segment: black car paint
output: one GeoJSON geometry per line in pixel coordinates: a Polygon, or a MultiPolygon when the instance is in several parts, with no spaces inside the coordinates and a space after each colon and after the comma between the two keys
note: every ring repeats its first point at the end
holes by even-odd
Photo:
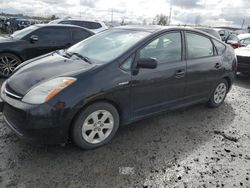
{"type": "Polygon", "coordinates": [[[3,114],[14,131],[23,130],[23,134],[26,139],[46,143],[57,143],[64,142],[68,139],[70,131],[70,127],[78,113],[87,106],[94,102],[101,101],[106,101],[114,105],[119,112],[122,124],[124,125],[148,116],[168,110],[174,109],[197,103],[209,101],[208,100],[213,90],[219,80],[225,78],[231,87],[235,74],[235,58],[232,47],[227,46],[223,56],[216,55],[211,58],[204,58],[197,60],[187,60],[186,53],[186,47],[185,32],[190,31],[212,38],[204,33],[189,29],[177,28],[172,28],[162,29],[148,30],[151,34],[143,40],[139,42],[118,58],[109,63],[102,65],[91,65],[84,62],[73,62],[57,54],[50,54],[41,59],[31,61],[27,66],[20,66],[13,76],[6,82],[13,90],[23,96],[30,88],[44,80],[60,76],[70,76],[74,77],[78,80],[73,84],[46,103],[39,105],[31,105],[10,97],[2,92],[1,97],[4,102],[3,114]],[[160,35],[167,33],[173,31],[177,31],[181,32],[183,45],[182,54],[182,61],[163,65],[159,65],[156,69],[138,69],[136,65],[138,58],[138,50],[160,35]],[[60,67],[59,62],[63,64],[69,63],[72,67],[72,71],[63,71],[54,68],[52,73],[48,75],[47,70],[55,65],[60,67]],[[128,57],[133,57],[133,61],[131,70],[124,70],[120,67],[128,57]],[[29,69],[33,70],[39,66],[40,71],[33,75],[28,74],[29,69]],[[32,77],[33,77],[31,82],[26,81],[32,77]],[[33,67],[32,64],[40,64],[33,67]]]}
{"type": "Polygon", "coordinates": [[[75,28],[80,29],[84,32],[85,32],[89,33],[89,37],[90,36],[95,34],[93,32],[81,27],[68,25],[58,25],[60,24],[52,25],[47,24],[45,25],[37,25],[37,29],[36,30],[20,39],[16,39],[11,37],[6,38],[4,37],[0,37],[0,54],[3,53],[10,53],[15,55],[21,59],[21,61],[25,61],[39,56],[56,50],[65,48],[70,46],[78,42],[73,40],[71,30],[75,28]],[[63,29],[68,30],[68,36],[69,40],[64,40],[63,42],[47,41],[38,40],[37,42],[31,42],[30,39],[34,32],[36,32],[40,29],[44,29],[48,28],[63,29]]]}

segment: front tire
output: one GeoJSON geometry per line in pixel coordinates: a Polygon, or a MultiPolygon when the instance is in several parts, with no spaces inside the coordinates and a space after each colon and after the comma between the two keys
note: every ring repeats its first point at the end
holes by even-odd
{"type": "Polygon", "coordinates": [[[23,62],[20,59],[20,58],[13,54],[9,53],[3,53],[1,54],[0,55],[0,76],[6,78],[8,78],[12,73],[17,66],[23,62]]]}
{"type": "Polygon", "coordinates": [[[229,86],[227,81],[224,79],[223,79],[219,81],[216,86],[208,102],[208,106],[214,108],[219,107],[224,101],[227,95],[228,90],[229,86]]]}
{"type": "Polygon", "coordinates": [[[114,136],[119,126],[119,114],[116,108],[112,105],[108,103],[103,102],[99,102],[93,104],[89,106],[80,113],[77,118],[72,128],[72,139],[76,145],[83,149],[93,149],[99,147],[108,143],[114,136]]]}

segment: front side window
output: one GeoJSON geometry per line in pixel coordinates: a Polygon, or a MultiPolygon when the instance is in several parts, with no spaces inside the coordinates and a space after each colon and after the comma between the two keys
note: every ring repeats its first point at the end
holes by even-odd
{"type": "Polygon", "coordinates": [[[186,33],[187,49],[188,55],[188,59],[193,59],[198,58],[209,57],[214,55],[214,49],[213,45],[210,40],[209,38],[197,34],[191,33],[186,33]]]}
{"type": "Polygon", "coordinates": [[[140,51],[140,58],[155,58],[158,62],[159,63],[166,63],[178,61],[181,61],[182,53],[182,43],[181,36],[180,32],[172,32],[174,33],[169,33],[162,36],[156,39],[151,42],[140,51]]]}
{"type": "Polygon", "coordinates": [[[16,39],[21,39],[23,38],[32,32],[38,29],[38,27],[36,26],[30,26],[28,27],[18,31],[16,31],[10,36],[16,39]]]}
{"type": "Polygon", "coordinates": [[[75,45],[68,49],[69,54],[70,53],[77,53],[85,57],[87,57],[94,62],[103,64],[111,61],[115,59],[124,53],[130,48],[138,42],[150,34],[149,32],[142,31],[126,30],[114,29],[108,31],[97,34],[75,45]]]}
{"type": "Polygon", "coordinates": [[[69,34],[69,30],[66,28],[42,28],[32,33],[32,35],[37,35],[39,37],[39,41],[48,41],[59,42],[63,42],[68,41],[70,36],[69,34]]]}

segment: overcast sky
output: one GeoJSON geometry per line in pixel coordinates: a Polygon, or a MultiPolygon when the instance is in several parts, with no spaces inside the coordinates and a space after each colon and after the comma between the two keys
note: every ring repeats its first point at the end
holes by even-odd
{"type": "Polygon", "coordinates": [[[62,18],[68,16],[79,18],[98,19],[109,21],[111,18],[111,11],[113,8],[113,14],[114,20],[121,22],[122,18],[126,22],[130,21],[137,22],[143,22],[144,19],[149,23],[151,23],[154,17],[158,14],[162,14],[169,15],[171,4],[172,6],[172,18],[171,23],[174,24],[196,24],[194,23],[216,26],[222,25],[229,26],[241,26],[243,19],[245,19],[245,26],[250,25],[250,0],[208,0],[210,1],[202,0],[0,0],[0,12],[15,13],[20,13],[28,15],[47,16],[54,14],[62,18]]]}

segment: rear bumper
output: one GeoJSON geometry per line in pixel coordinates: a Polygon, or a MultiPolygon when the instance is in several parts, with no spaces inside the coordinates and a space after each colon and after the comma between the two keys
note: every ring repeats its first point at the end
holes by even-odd
{"type": "Polygon", "coordinates": [[[250,72],[250,57],[237,56],[238,62],[238,67],[237,71],[240,72],[250,72]]]}
{"type": "Polygon", "coordinates": [[[8,127],[20,138],[25,141],[30,143],[41,144],[55,144],[64,143],[68,141],[69,126],[70,122],[67,118],[62,111],[58,112],[52,107],[48,104],[39,105],[37,106],[26,104],[20,101],[16,101],[12,103],[8,100],[8,103],[4,100],[0,100],[0,105],[1,109],[0,109],[3,114],[3,118],[8,127]]]}

